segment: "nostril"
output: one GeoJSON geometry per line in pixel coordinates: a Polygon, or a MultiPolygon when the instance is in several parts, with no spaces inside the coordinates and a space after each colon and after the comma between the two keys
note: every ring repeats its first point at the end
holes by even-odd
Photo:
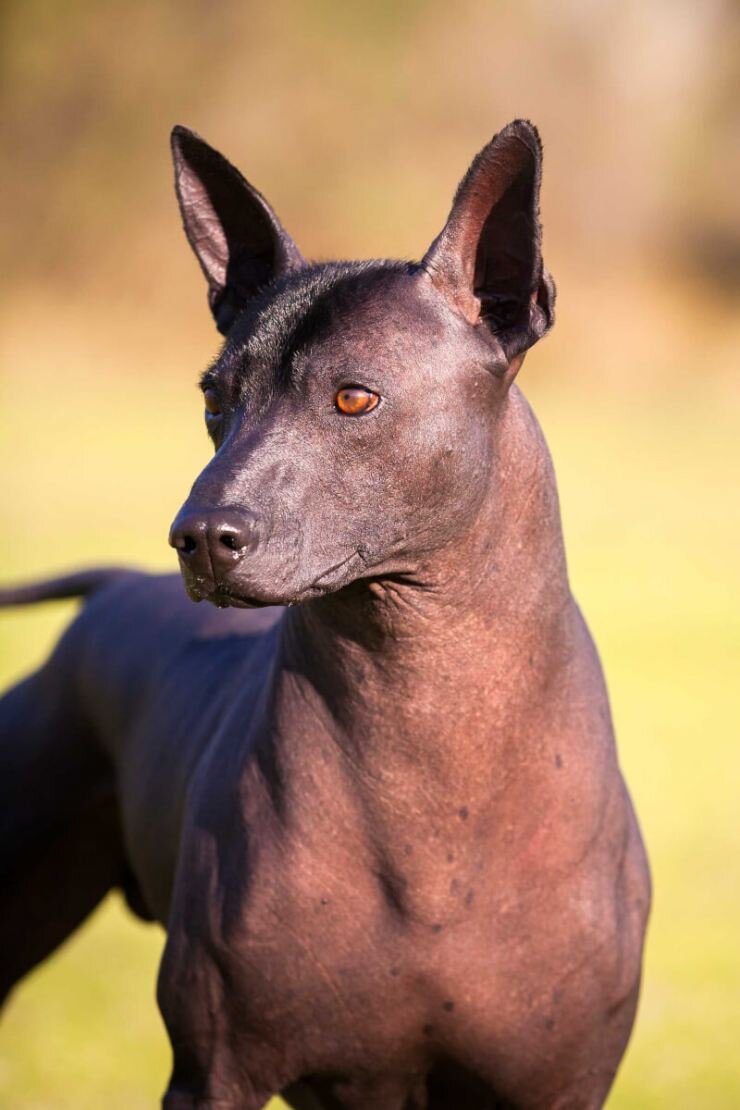
{"type": "Polygon", "coordinates": [[[222,532],[219,537],[219,543],[231,551],[238,551],[242,549],[244,545],[240,537],[236,533],[230,532],[222,532]]]}
{"type": "Polygon", "coordinates": [[[191,534],[182,534],[175,537],[174,546],[179,553],[186,556],[194,553],[197,547],[197,541],[191,534]]]}

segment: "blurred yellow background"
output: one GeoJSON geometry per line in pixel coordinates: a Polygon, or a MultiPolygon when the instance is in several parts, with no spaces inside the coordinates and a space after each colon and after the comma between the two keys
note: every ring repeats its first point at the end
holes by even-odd
{"type": "MultiPolygon", "coordinates": [[[[173,569],[166,528],[208,453],[195,378],[218,347],[201,276],[180,232],[166,142],[172,123],[186,122],[223,150],[266,193],[308,257],[420,256],[443,223],[455,186],[476,150],[511,117],[526,116],[537,122],[545,143],[545,258],[559,285],[558,325],[530,356],[520,378],[547,432],[558,473],[572,579],[604,658],[625,770],[644,829],[654,871],[655,899],[639,1018],[609,1108],[733,1109],[740,1104],[740,748],[740,522],[738,518],[740,318],[740,8],[729,0],[693,4],[656,0],[473,3],[238,3],[233,0],[151,0],[146,4],[6,0],[0,10],[1,172],[3,203],[0,341],[3,395],[0,458],[4,581],[108,561],[173,569]]],[[[132,920],[113,896],[74,938],[16,991],[0,1029],[0,1105],[25,1110],[154,1107],[166,1083],[169,1053],[153,997],[162,933],[132,920]]],[[[8,683],[40,662],[75,608],[64,604],[9,613],[0,619],[0,677],[8,683]]]]}

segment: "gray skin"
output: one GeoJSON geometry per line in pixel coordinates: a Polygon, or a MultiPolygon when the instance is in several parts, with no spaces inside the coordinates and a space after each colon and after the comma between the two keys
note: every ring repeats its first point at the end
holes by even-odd
{"type": "Polygon", "coordinates": [[[184,227],[208,281],[209,300],[226,345],[204,378],[215,457],[198,478],[171,531],[188,594],[171,578],[102,571],[0,594],[7,604],[80,593],[89,600],[45,667],[3,699],[1,796],[3,877],[0,949],[5,991],[68,934],[112,886],[122,886],[133,909],[168,929],[157,994],[175,1055],[165,1110],[257,1110],[280,1091],[297,1110],[463,1110],[601,1107],[634,1023],[649,897],[648,869],[635,817],[619,770],[601,667],[568,585],[554,476],[542,434],[514,379],[526,351],[552,324],[554,287],[541,262],[538,214],[541,150],[533,125],[518,120],[493,137],[460,186],[447,225],[421,263],[306,264],[263,198],[215,151],[182,127],[172,137],[184,227]],[[338,410],[337,393],[350,385],[381,397],[373,410],[353,417],[338,410]]]}

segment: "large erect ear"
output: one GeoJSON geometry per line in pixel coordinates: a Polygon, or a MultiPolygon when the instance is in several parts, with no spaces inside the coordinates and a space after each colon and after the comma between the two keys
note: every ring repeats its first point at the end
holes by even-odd
{"type": "Polygon", "coordinates": [[[297,247],[265,200],[224,157],[187,128],[176,126],[171,137],[176,189],[186,235],[207,280],[209,303],[219,329],[225,335],[245,305],[260,289],[281,275],[306,265],[297,247]]]}
{"type": "Polygon", "coordinates": [[[457,191],[447,223],[422,262],[431,279],[470,323],[489,328],[509,366],[546,332],[553,323],[555,286],[542,264],[539,201],[542,150],[537,130],[529,121],[516,120],[500,131],[476,157],[457,191]]]}

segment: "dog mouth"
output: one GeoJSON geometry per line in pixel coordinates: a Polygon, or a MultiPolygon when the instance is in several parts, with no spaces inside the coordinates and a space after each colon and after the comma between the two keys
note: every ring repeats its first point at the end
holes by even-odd
{"type": "Polygon", "coordinates": [[[367,561],[361,551],[356,549],[344,558],[321,572],[309,584],[294,591],[267,596],[260,590],[261,597],[253,594],[246,589],[241,590],[236,583],[227,581],[215,581],[191,574],[183,575],[187,595],[195,602],[207,601],[220,609],[226,607],[249,609],[281,605],[294,605],[335,592],[353,580],[354,575],[348,576],[350,566],[367,566],[367,561]]]}
{"type": "Polygon", "coordinates": [[[207,601],[219,608],[231,607],[248,609],[266,607],[277,603],[274,601],[266,600],[244,593],[238,592],[231,587],[221,583],[215,583],[188,576],[184,579],[186,592],[191,600],[197,603],[207,601]]]}

